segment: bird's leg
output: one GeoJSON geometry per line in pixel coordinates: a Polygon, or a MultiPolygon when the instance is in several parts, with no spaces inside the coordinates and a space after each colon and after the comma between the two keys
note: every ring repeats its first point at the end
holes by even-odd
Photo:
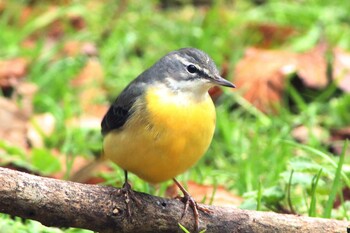
{"type": "Polygon", "coordinates": [[[137,205],[141,205],[141,203],[135,196],[134,192],[131,187],[130,183],[128,181],[128,174],[127,170],[124,170],[125,180],[125,181],[121,189],[120,190],[123,194],[125,198],[126,207],[127,209],[128,217],[131,217],[131,200],[135,202],[137,205]]]}
{"type": "Polygon", "coordinates": [[[210,213],[212,212],[208,209],[204,207],[199,206],[197,203],[185,188],[174,178],[173,179],[173,180],[178,187],[179,187],[182,192],[184,196],[181,198],[180,199],[185,205],[184,210],[182,214],[181,219],[184,217],[187,210],[189,206],[192,208],[195,220],[195,232],[198,232],[199,228],[199,214],[198,210],[200,210],[206,213],[210,213]]]}

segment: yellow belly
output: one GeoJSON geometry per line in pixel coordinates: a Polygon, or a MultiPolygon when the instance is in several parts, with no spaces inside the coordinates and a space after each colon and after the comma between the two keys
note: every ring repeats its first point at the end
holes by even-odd
{"type": "Polygon", "coordinates": [[[114,162],[122,168],[131,172],[137,175],[141,178],[151,183],[157,183],[170,179],[183,172],[196,163],[207,150],[213,136],[215,125],[215,109],[211,99],[207,93],[202,98],[196,99],[188,98],[188,96],[162,92],[151,88],[143,98],[136,102],[135,111],[131,118],[122,129],[113,131],[106,135],[104,141],[104,156],[114,162]],[[146,99],[147,105],[144,104],[146,99]]]}

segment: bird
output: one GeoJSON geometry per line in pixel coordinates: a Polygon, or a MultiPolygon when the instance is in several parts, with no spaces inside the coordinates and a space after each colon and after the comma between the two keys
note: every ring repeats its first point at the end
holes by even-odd
{"type": "MultiPolygon", "coordinates": [[[[183,48],[168,53],[128,84],[111,105],[103,118],[101,125],[101,130],[103,137],[103,158],[112,161],[124,170],[125,180],[122,188],[127,198],[135,200],[131,186],[128,181],[128,172],[135,174],[144,181],[153,184],[157,184],[172,179],[185,196],[181,199],[185,205],[182,218],[190,205],[193,210],[196,232],[199,225],[199,210],[206,212],[209,210],[199,206],[185,188],[176,180],[177,176],[195,165],[207,150],[213,138],[216,121],[216,114],[215,107],[208,91],[212,86],[223,86],[235,89],[235,85],[220,76],[218,69],[213,60],[204,51],[194,48],[183,48]]],[[[130,215],[130,204],[128,200],[127,207],[130,215]]]]}

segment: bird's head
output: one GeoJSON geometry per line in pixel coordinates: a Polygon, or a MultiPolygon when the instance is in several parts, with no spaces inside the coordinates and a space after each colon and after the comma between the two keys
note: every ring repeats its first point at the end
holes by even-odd
{"type": "Polygon", "coordinates": [[[155,70],[159,71],[158,76],[162,80],[157,80],[165,83],[169,87],[174,90],[183,91],[191,91],[207,92],[209,88],[216,85],[219,86],[224,86],[233,88],[236,86],[220,76],[219,72],[214,62],[207,54],[200,50],[193,48],[184,48],[169,53],[159,60],[154,66],[155,70]]]}

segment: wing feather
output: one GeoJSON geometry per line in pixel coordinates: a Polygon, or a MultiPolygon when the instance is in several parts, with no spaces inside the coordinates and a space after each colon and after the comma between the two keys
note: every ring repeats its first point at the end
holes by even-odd
{"type": "Polygon", "coordinates": [[[136,100],[141,96],[144,91],[145,86],[143,82],[138,82],[136,79],[134,82],[130,83],[116,99],[107,112],[104,117],[101,123],[101,129],[102,135],[105,135],[111,131],[119,129],[127,122],[132,113],[132,107],[136,100]]]}

